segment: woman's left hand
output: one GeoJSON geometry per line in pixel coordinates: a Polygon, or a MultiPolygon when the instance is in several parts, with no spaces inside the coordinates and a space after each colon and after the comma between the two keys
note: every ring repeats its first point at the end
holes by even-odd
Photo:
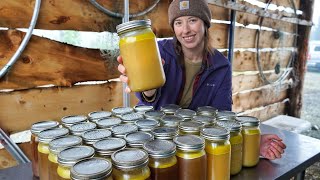
{"type": "Polygon", "coordinates": [[[283,143],[281,138],[274,134],[265,134],[261,135],[260,151],[260,155],[266,158],[271,160],[279,158],[281,158],[281,156],[284,152],[284,150],[286,147],[287,146],[283,143]]]}

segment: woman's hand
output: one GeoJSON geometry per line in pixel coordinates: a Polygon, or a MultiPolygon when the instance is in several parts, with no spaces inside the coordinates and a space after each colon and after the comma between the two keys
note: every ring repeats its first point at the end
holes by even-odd
{"type": "Polygon", "coordinates": [[[283,157],[281,156],[284,152],[285,147],[286,149],[286,145],[283,143],[281,138],[274,134],[263,134],[265,135],[261,135],[260,151],[260,155],[268,159],[272,160],[283,157]]]}

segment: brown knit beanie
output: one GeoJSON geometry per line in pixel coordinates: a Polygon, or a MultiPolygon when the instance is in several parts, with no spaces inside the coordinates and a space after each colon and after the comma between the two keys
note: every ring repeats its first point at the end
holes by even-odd
{"type": "Polygon", "coordinates": [[[199,18],[202,19],[209,29],[210,25],[211,19],[211,12],[208,6],[208,4],[206,0],[173,0],[170,5],[168,10],[169,22],[170,25],[173,29],[173,23],[176,18],[183,16],[194,16],[199,18]]]}

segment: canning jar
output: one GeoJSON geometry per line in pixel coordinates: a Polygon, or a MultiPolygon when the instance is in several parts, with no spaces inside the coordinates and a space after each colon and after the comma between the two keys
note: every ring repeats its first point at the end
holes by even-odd
{"type": "Polygon", "coordinates": [[[105,118],[111,117],[112,113],[108,111],[95,111],[88,113],[89,120],[93,122],[95,122],[100,119],[105,118]]]}
{"type": "Polygon", "coordinates": [[[229,140],[229,131],[224,128],[218,126],[208,127],[201,129],[201,136],[205,138],[205,150],[207,154],[207,179],[211,179],[228,180],[230,179],[230,172],[231,150],[231,146],[229,140]]]}
{"type": "Polygon", "coordinates": [[[165,77],[157,42],[156,37],[151,28],[151,20],[134,20],[121,24],[116,27],[118,34],[120,38],[119,46],[121,55],[123,59],[123,63],[126,68],[126,73],[130,80],[128,83],[132,91],[137,92],[153,89],[163,86],[165,82],[165,77]]]}
{"type": "Polygon", "coordinates": [[[139,131],[143,131],[148,132],[152,131],[153,129],[160,126],[160,125],[159,121],[151,119],[140,119],[136,121],[135,120],[135,125],[138,126],[139,131]]]}
{"type": "Polygon", "coordinates": [[[166,114],[164,112],[157,110],[149,110],[151,111],[146,111],[144,114],[146,118],[160,121],[161,117],[162,117],[166,114]]]}
{"type": "Polygon", "coordinates": [[[48,120],[47,121],[43,121],[34,123],[31,127],[31,135],[30,148],[32,153],[31,156],[32,166],[33,174],[35,177],[39,177],[38,156],[38,151],[37,149],[39,141],[38,140],[38,135],[40,131],[52,128],[58,127],[59,125],[58,121],[48,120]]]}
{"type": "Polygon", "coordinates": [[[113,137],[111,138],[100,140],[94,143],[93,146],[97,154],[97,156],[105,158],[111,160],[111,154],[118,150],[123,149],[126,147],[126,142],[124,139],[120,138],[115,138],[113,137]]]}
{"type": "Polygon", "coordinates": [[[174,114],[176,111],[177,110],[182,108],[178,105],[174,104],[167,104],[165,105],[160,107],[160,110],[164,112],[165,114],[170,115],[174,115],[174,114]]]}
{"type": "Polygon", "coordinates": [[[155,139],[171,140],[178,135],[178,129],[174,127],[158,127],[156,128],[151,131],[153,134],[155,139]]]}
{"type": "Polygon", "coordinates": [[[173,127],[178,128],[180,121],[181,123],[184,119],[180,116],[174,115],[164,115],[163,118],[162,116],[160,121],[162,126],[171,127],[173,127]]]}
{"type": "Polygon", "coordinates": [[[234,175],[240,172],[242,168],[242,156],[243,138],[241,132],[241,125],[239,122],[235,121],[217,121],[217,125],[225,128],[230,131],[230,135],[231,153],[231,159],[230,174],[233,175],[234,175]]]}
{"type": "Polygon", "coordinates": [[[179,134],[182,135],[198,135],[199,137],[200,133],[200,129],[204,127],[204,124],[201,123],[196,121],[183,121],[185,122],[180,122],[178,128],[179,126],[179,134]]]}
{"type": "Polygon", "coordinates": [[[86,145],[91,145],[95,143],[93,142],[96,142],[102,139],[105,139],[112,136],[110,135],[112,134],[110,130],[104,129],[93,129],[91,130],[85,131],[81,136],[83,139],[86,145]]]}
{"type": "Polygon", "coordinates": [[[134,132],[138,131],[138,127],[136,125],[130,124],[122,124],[114,126],[111,129],[113,136],[117,137],[122,138],[128,133],[134,132]]]}
{"type": "Polygon", "coordinates": [[[91,122],[82,122],[84,123],[80,123],[72,125],[69,127],[71,134],[75,135],[80,136],[86,131],[96,129],[96,125],[97,126],[95,123],[91,122]]]}
{"type": "Polygon", "coordinates": [[[72,125],[75,124],[85,122],[87,121],[87,116],[81,115],[68,115],[70,116],[66,116],[62,117],[61,122],[64,126],[68,128],[72,125]]]}
{"type": "Polygon", "coordinates": [[[174,115],[180,116],[185,120],[191,120],[192,117],[196,115],[196,112],[190,109],[178,109],[175,113],[174,115]]]}
{"type": "Polygon", "coordinates": [[[150,179],[150,170],[148,166],[148,154],[145,150],[134,148],[128,148],[114,152],[111,157],[113,166],[113,175],[112,175],[114,180],[126,180],[130,179],[137,180],[143,180],[150,179]]]}
{"type": "Polygon", "coordinates": [[[81,160],[73,165],[71,169],[71,179],[74,180],[92,180],[90,179],[99,180],[113,180],[112,177],[112,164],[110,160],[107,160],[103,158],[93,157],[94,158],[89,158],[81,160]]]}
{"type": "Polygon", "coordinates": [[[111,127],[117,125],[121,124],[121,122],[122,122],[120,118],[116,117],[110,117],[108,118],[103,118],[97,121],[96,122],[96,123],[98,127],[98,128],[111,130],[111,127]]]}
{"type": "Polygon", "coordinates": [[[211,106],[200,106],[202,107],[198,107],[196,111],[197,113],[197,115],[209,116],[213,118],[215,118],[217,114],[218,110],[215,108],[211,106]]]}
{"type": "Polygon", "coordinates": [[[48,161],[49,149],[49,142],[53,140],[55,138],[64,136],[68,135],[69,131],[67,128],[54,128],[53,129],[43,130],[38,134],[39,142],[37,150],[38,148],[38,156],[39,174],[39,178],[42,180],[48,180],[49,178],[48,166],[49,160],[48,161]]]}
{"type": "Polygon", "coordinates": [[[70,170],[73,165],[78,161],[82,160],[83,159],[90,158],[94,156],[94,152],[95,152],[93,148],[88,146],[73,146],[75,147],[70,147],[63,150],[58,153],[58,165],[57,172],[60,178],[66,179],[70,179],[71,178],[70,174],[70,170]]]}
{"type": "Polygon", "coordinates": [[[194,121],[200,122],[201,123],[205,125],[203,126],[208,126],[216,124],[215,123],[215,117],[211,116],[203,115],[195,115],[197,116],[193,116],[192,119],[194,121]]]}
{"type": "Polygon", "coordinates": [[[194,135],[188,135],[184,136],[179,136],[174,138],[173,141],[175,142],[177,150],[176,154],[178,162],[178,169],[179,179],[182,180],[206,180],[206,168],[207,170],[206,152],[204,151],[205,143],[204,139],[202,137],[194,135]]]}
{"type": "Polygon", "coordinates": [[[154,110],[154,107],[153,106],[141,105],[137,105],[133,107],[134,111],[136,112],[145,115],[143,114],[147,111],[154,110]]]}
{"type": "Polygon", "coordinates": [[[154,139],[154,137],[151,133],[147,132],[139,131],[138,132],[134,132],[126,134],[124,137],[129,147],[138,148],[142,148],[143,144],[146,142],[150,141],[154,139]]]}
{"type": "Polygon", "coordinates": [[[48,158],[49,162],[48,166],[49,170],[49,179],[51,180],[55,180],[62,179],[58,176],[57,172],[58,164],[58,158],[57,156],[60,151],[68,147],[70,147],[80,145],[82,144],[82,140],[80,137],[72,135],[67,135],[69,136],[60,137],[53,139],[49,144],[49,150],[50,152],[48,158]]]}
{"type": "Polygon", "coordinates": [[[135,124],[134,123],[136,120],[144,118],[144,115],[143,115],[139,113],[127,113],[129,114],[125,114],[121,116],[121,119],[123,123],[131,124],[135,124]]]}
{"type": "Polygon", "coordinates": [[[243,145],[243,166],[247,167],[251,167],[257,165],[259,161],[260,147],[260,136],[261,134],[259,126],[260,122],[258,118],[251,116],[238,116],[237,119],[241,123],[242,127],[243,145]]]}
{"type": "Polygon", "coordinates": [[[120,118],[122,115],[132,113],[134,112],[134,109],[130,107],[116,107],[111,110],[111,111],[113,115],[120,118]]]}
{"type": "Polygon", "coordinates": [[[149,166],[151,173],[151,179],[156,180],[178,180],[178,168],[177,159],[175,155],[176,151],[176,146],[172,141],[156,139],[145,143],[142,148],[147,151],[149,155],[149,166]]]}
{"type": "Polygon", "coordinates": [[[236,113],[231,111],[218,111],[217,114],[217,120],[228,120],[235,121],[236,119],[236,113]]]}

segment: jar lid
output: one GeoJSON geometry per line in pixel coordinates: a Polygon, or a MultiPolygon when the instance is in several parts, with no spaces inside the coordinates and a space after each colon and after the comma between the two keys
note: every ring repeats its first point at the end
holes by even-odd
{"type": "Polygon", "coordinates": [[[76,135],[80,135],[84,132],[88,130],[91,130],[96,128],[96,124],[92,122],[83,122],[85,123],[81,123],[75,124],[71,126],[70,126],[69,130],[70,128],[71,133],[76,135]]]}
{"type": "Polygon", "coordinates": [[[152,110],[154,110],[154,107],[152,106],[141,105],[137,105],[135,106],[134,107],[134,111],[138,113],[144,114],[144,112],[152,110]]]}
{"type": "Polygon", "coordinates": [[[151,131],[156,139],[164,139],[166,140],[171,139],[171,140],[176,136],[178,135],[178,129],[173,127],[158,127],[156,128],[151,131]]]}
{"type": "Polygon", "coordinates": [[[197,114],[196,113],[196,112],[190,109],[178,109],[175,113],[174,115],[177,115],[183,117],[183,119],[190,119],[197,114]]]}
{"type": "Polygon", "coordinates": [[[164,112],[157,110],[149,110],[151,111],[146,111],[144,115],[145,115],[145,117],[149,119],[160,120],[162,116],[166,115],[165,114],[164,112]]]}
{"type": "Polygon", "coordinates": [[[234,121],[217,121],[217,125],[225,128],[231,132],[237,132],[241,131],[241,126],[240,122],[234,121]]]}
{"type": "Polygon", "coordinates": [[[236,113],[231,111],[218,111],[217,114],[217,120],[237,120],[235,119],[236,117],[236,113]]]}
{"type": "Polygon", "coordinates": [[[125,32],[131,29],[142,27],[151,27],[151,22],[148,18],[148,20],[135,20],[123,23],[116,26],[117,33],[120,34],[125,32]]]}
{"type": "Polygon", "coordinates": [[[182,108],[178,105],[174,104],[167,104],[163,106],[159,109],[164,112],[166,113],[164,114],[169,114],[173,115],[176,111],[177,110],[182,108]]]}
{"type": "Polygon", "coordinates": [[[115,108],[114,108],[111,110],[113,115],[119,117],[122,115],[130,113],[133,113],[134,112],[133,108],[129,107],[117,107],[115,108]]]}
{"type": "Polygon", "coordinates": [[[49,148],[50,152],[56,155],[62,150],[68,147],[80,145],[82,144],[82,138],[78,136],[70,135],[65,136],[56,138],[49,142],[49,148]]]}
{"type": "Polygon", "coordinates": [[[135,147],[139,148],[143,146],[142,145],[146,142],[150,141],[154,139],[154,137],[151,133],[139,131],[138,132],[134,132],[126,134],[124,137],[124,138],[127,142],[127,144],[131,147],[135,147]]]}
{"type": "Polygon", "coordinates": [[[111,129],[112,132],[114,136],[119,137],[124,137],[125,134],[138,131],[138,127],[136,125],[130,124],[122,124],[114,126],[111,129]]]}
{"type": "Polygon", "coordinates": [[[107,111],[93,111],[95,112],[90,112],[88,115],[89,119],[94,121],[95,120],[99,119],[104,118],[110,117],[112,114],[111,112],[107,111]]]}
{"type": "Polygon", "coordinates": [[[124,139],[120,138],[110,138],[106,139],[100,140],[94,143],[93,146],[97,152],[102,154],[109,155],[110,155],[114,152],[118,150],[122,149],[126,147],[126,141],[124,139]]]}
{"type": "Polygon", "coordinates": [[[143,149],[147,151],[150,157],[157,158],[166,158],[175,155],[176,149],[176,145],[172,141],[156,139],[148,142],[147,142],[143,145],[143,149]]]}
{"type": "Polygon", "coordinates": [[[151,119],[140,119],[136,121],[135,120],[135,125],[138,126],[139,130],[142,131],[150,131],[154,129],[156,127],[160,126],[160,125],[159,121],[151,119]]]}
{"type": "Polygon", "coordinates": [[[204,124],[205,125],[210,125],[215,123],[215,118],[213,116],[199,115],[195,115],[197,116],[193,116],[192,119],[194,121],[196,121],[204,124]]]}
{"type": "Polygon", "coordinates": [[[203,107],[198,107],[197,110],[197,115],[201,115],[212,116],[216,116],[218,110],[215,108],[211,106],[201,106],[203,107]]]}
{"type": "Polygon", "coordinates": [[[202,128],[200,131],[200,135],[206,139],[211,140],[228,140],[229,138],[230,132],[226,129],[222,127],[217,126],[214,126],[210,127],[202,128]]]}
{"type": "Polygon", "coordinates": [[[175,115],[166,115],[161,118],[161,123],[162,121],[163,126],[172,127],[178,127],[179,123],[184,120],[183,117],[175,115]]]}
{"type": "Polygon", "coordinates": [[[260,122],[261,121],[257,118],[252,116],[238,116],[237,115],[236,120],[240,122],[242,126],[249,127],[259,126],[260,122]]]}
{"type": "Polygon", "coordinates": [[[200,128],[204,127],[204,124],[196,121],[187,121],[183,122],[180,122],[179,125],[179,129],[185,131],[200,131],[200,128]]]}
{"type": "Polygon", "coordinates": [[[72,147],[69,147],[61,151],[60,152],[58,155],[58,163],[64,166],[70,167],[78,161],[83,159],[93,157],[95,152],[93,148],[88,146],[76,146],[72,147]]]}
{"type": "Polygon", "coordinates": [[[122,122],[120,118],[115,117],[112,117],[108,118],[104,118],[97,121],[96,123],[99,128],[111,128],[113,126],[121,124],[121,122],[122,122]]]}
{"type": "Polygon", "coordinates": [[[36,134],[38,134],[40,131],[48,129],[57,127],[59,126],[59,122],[51,120],[46,120],[48,121],[42,121],[34,123],[31,127],[31,133],[36,134]]]}
{"type": "Polygon", "coordinates": [[[55,138],[65,136],[69,134],[69,130],[66,128],[52,128],[54,129],[49,129],[41,131],[40,132],[38,135],[39,141],[40,142],[44,143],[48,143],[55,138]]]}
{"type": "Polygon", "coordinates": [[[145,117],[141,114],[139,113],[127,113],[129,114],[125,114],[121,116],[122,121],[125,123],[133,123],[137,120],[145,117]]]}
{"type": "Polygon", "coordinates": [[[185,151],[196,151],[204,149],[205,143],[204,139],[202,137],[194,135],[186,135],[184,136],[178,136],[173,139],[178,149],[185,151]]]}
{"type": "Polygon", "coordinates": [[[111,176],[112,169],[112,165],[111,161],[103,158],[93,157],[94,158],[90,158],[84,159],[78,162],[73,165],[70,171],[71,179],[76,180],[101,179],[107,178],[107,177],[111,176]]]}
{"type": "Polygon", "coordinates": [[[94,129],[86,131],[81,135],[84,141],[88,144],[92,144],[97,141],[103,139],[110,137],[112,133],[111,132],[110,130],[102,129],[94,129]]]}
{"type": "Polygon", "coordinates": [[[87,117],[83,115],[68,115],[70,116],[66,116],[62,117],[61,121],[63,125],[67,126],[68,127],[74,124],[75,124],[87,121],[87,117]]]}
{"type": "Polygon", "coordinates": [[[117,151],[111,155],[112,163],[116,168],[121,169],[130,169],[139,167],[147,165],[148,161],[148,153],[145,151],[141,149],[135,148],[127,148],[125,149],[124,149],[117,151]]]}

